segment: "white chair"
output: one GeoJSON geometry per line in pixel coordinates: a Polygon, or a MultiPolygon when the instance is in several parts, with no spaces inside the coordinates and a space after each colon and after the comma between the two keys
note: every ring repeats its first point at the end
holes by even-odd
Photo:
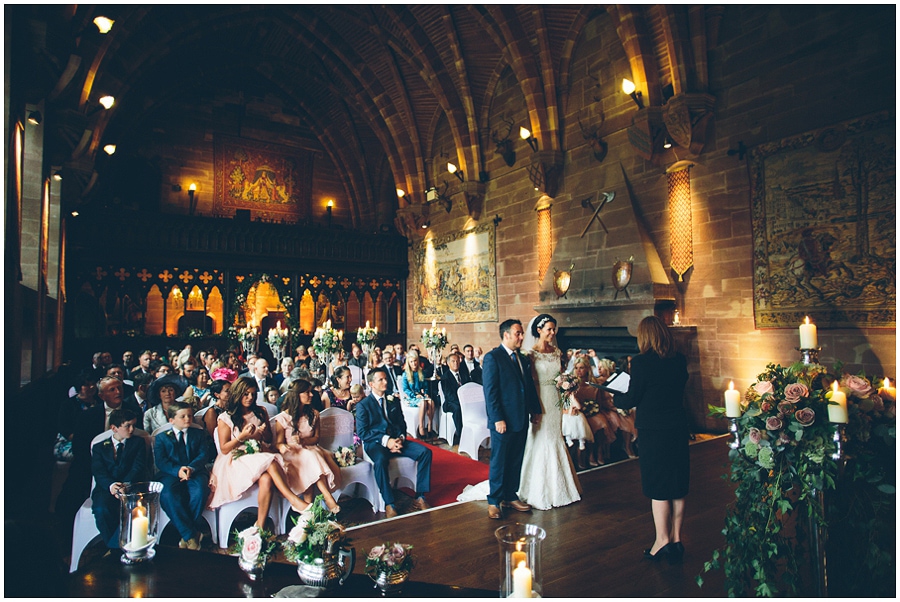
{"type": "Polygon", "coordinates": [[[439,382],[439,402],[436,402],[441,411],[439,425],[439,436],[452,445],[453,438],[456,432],[456,428],[452,413],[443,411],[444,396],[443,387],[443,382],[439,382]]]}
{"type": "MultiPolygon", "coordinates": [[[[372,463],[362,461],[350,467],[340,467],[342,488],[334,492],[334,497],[339,500],[342,494],[346,494],[350,497],[363,497],[369,502],[376,513],[385,510],[374,476],[372,463]],[[364,489],[366,495],[360,495],[358,490],[360,486],[364,489]]],[[[354,418],[351,413],[341,408],[332,407],[324,410],[319,416],[319,446],[327,450],[334,451],[340,447],[353,447],[354,418]]]]}
{"type": "Polygon", "coordinates": [[[202,408],[195,413],[193,420],[195,424],[205,427],[204,419],[204,415],[209,411],[212,406],[208,404],[208,406],[202,408]]]}
{"type": "Polygon", "coordinates": [[[364,376],[363,370],[357,366],[353,365],[348,365],[351,375],[351,385],[358,384],[365,387],[366,382],[364,376]]]}
{"type": "Polygon", "coordinates": [[[475,383],[465,383],[458,391],[463,421],[463,426],[460,438],[459,453],[465,453],[471,458],[477,460],[479,447],[486,439],[490,445],[490,432],[487,426],[487,417],[483,389],[482,385],[475,383]]]}
{"type": "Polygon", "coordinates": [[[260,407],[265,408],[267,412],[270,419],[279,413],[279,412],[275,404],[273,404],[266,402],[259,402],[256,404],[260,407]]]}

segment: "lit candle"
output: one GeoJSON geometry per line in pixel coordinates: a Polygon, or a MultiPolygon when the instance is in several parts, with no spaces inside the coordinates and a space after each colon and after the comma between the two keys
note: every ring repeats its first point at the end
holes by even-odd
{"type": "Polygon", "coordinates": [[[526,567],[524,561],[520,561],[513,573],[513,589],[511,597],[520,598],[532,598],[532,575],[531,570],[526,567]]]}
{"type": "Polygon", "coordinates": [[[517,567],[521,564],[526,564],[527,558],[526,553],[522,551],[522,541],[516,543],[516,551],[512,552],[511,557],[512,561],[511,562],[512,566],[517,567]]]}
{"type": "Polygon", "coordinates": [[[731,418],[739,418],[741,415],[740,396],[740,392],[734,389],[733,381],[731,381],[729,385],[729,389],[725,391],[725,401],[726,417],[731,418]]]}
{"type": "Polygon", "coordinates": [[[817,328],[815,324],[811,324],[808,316],[806,316],[805,323],[800,325],[799,329],[800,341],[800,349],[818,349],[817,334],[817,328]]]}
{"type": "Polygon", "coordinates": [[[280,319],[277,323],[276,329],[279,331],[281,330],[281,323],[280,319]]]}
{"type": "Polygon", "coordinates": [[[882,398],[888,401],[896,401],[896,388],[890,386],[890,382],[888,378],[885,378],[883,387],[879,390],[879,394],[883,397],[882,398]]]}
{"type": "Polygon", "coordinates": [[[377,325],[374,329],[374,332],[377,336],[377,325]]]}
{"type": "Polygon", "coordinates": [[[829,421],[833,423],[848,423],[848,415],[846,394],[838,389],[838,383],[834,380],[832,394],[828,408],[829,421]]]}
{"type": "Polygon", "coordinates": [[[341,330],[339,330],[337,334],[339,340],[342,340],[343,336],[343,331],[341,330]]]}
{"type": "Polygon", "coordinates": [[[331,321],[330,319],[326,321],[325,326],[324,325],[325,330],[330,330],[331,328],[331,321]]]}
{"type": "Polygon", "coordinates": [[[423,336],[424,338],[427,334],[428,330],[427,328],[423,328],[423,336]]]}
{"type": "Polygon", "coordinates": [[[679,311],[676,309],[674,313],[673,324],[674,325],[679,325],[680,323],[680,318],[679,311]]]}
{"type": "Polygon", "coordinates": [[[132,521],[131,530],[132,534],[131,541],[131,545],[132,549],[139,549],[148,545],[149,518],[146,514],[146,509],[138,501],[138,506],[133,509],[132,516],[132,521]]]}
{"type": "Polygon", "coordinates": [[[432,330],[433,332],[436,326],[436,319],[433,319],[432,324],[432,330]]]}
{"type": "Polygon", "coordinates": [[[367,331],[370,327],[370,321],[367,320],[365,327],[367,331]]]}

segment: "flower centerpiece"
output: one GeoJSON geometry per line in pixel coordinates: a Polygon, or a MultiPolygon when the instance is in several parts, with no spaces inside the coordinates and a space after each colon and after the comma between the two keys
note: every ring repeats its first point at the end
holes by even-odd
{"type": "Polygon", "coordinates": [[[342,583],[352,571],[355,558],[351,547],[349,551],[343,547],[347,542],[343,526],[333,520],[334,515],[325,508],[322,495],[318,495],[310,507],[295,519],[295,524],[282,544],[282,549],[286,559],[297,563],[299,577],[308,585],[328,587],[338,582],[342,583]]]}
{"type": "Polygon", "coordinates": [[[268,557],[272,555],[277,547],[277,543],[274,534],[255,525],[241,531],[235,530],[234,535],[235,542],[229,552],[239,555],[239,567],[245,571],[251,580],[260,579],[264,570],[268,557]]]}
{"type": "Polygon", "coordinates": [[[289,332],[287,328],[282,328],[281,321],[278,321],[276,327],[269,330],[267,338],[267,342],[275,358],[277,364],[280,366],[280,363],[284,356],[288,333],[289,332]]]}
{"type": "Polygon", "coordinates": [[[354,466],[357,462],[356,450],[352,447],[348,446],[340,447],[335,451],[333,453],[336,463],[341,467],[347,467],[354,466]]]}
{"type": "Polygon", "coordinates": [[[378,338],[378,331],[377,326],[374,328],[370,328],[370,322],[367,320],[364,328],[359,328],[357,332],[357,342],[367,357],[372,351],[374,344],[378,338]]]}
{"type": "Polygon", "coordinates": [[[561,409],[568,410],[571,402],[571,395],[578,389],[579,381],[573,374],[567,373],[561,373],[553,380],[558,394],[557,406],[561,409]]]}
{"type": "MultiPolygon", "coordinates": [[[[893,576],[892,545],[882,532],[892,530],[895,487],[895,400],[885,393],[886,385],[879,394],[865,375],[844,375],[839,379],[821,365],[797,363],[789,367],[769,364],[748,389],[741,402],[743,413],[737,420],[738,444],[729,453],[731,464],[730,480],[736,484],[736,500],[726,509],[725,544],[704,566],[704,571],[724,568],[726,593],[731,596],[797,595],[801,587],[802,563],[805,550],[812,562],[818,562],[815,552],[803,549],[812,530],[828,528],[829,549],[828,576],[830,595],[847,595],[877,586],[879,576],[893,576]],[[846,414],[832,410],[831,417],[848,423],[839,427],[829,421],[829,409],[838,406],[831,398],[846,404],[846,414]],[[843,434],[847,439],[842,451],[837,448],[843,434]],[[826,521],[826,515],[841,520],[826,521]]],[[[710,416],[724,416],[726,409],[710,405],[710,416]]],[[[868,595],[885,595],[871,590],[868,595]]]]}
{"type": "Polygon", "coordinates": [[[258,335],[257,328],[254,322],[251,319],[246,325],[238,330],[238,337],[245,351],[256,353],[258,344],[258,335]]]}
{"type": "Polygon", "coordinates": [[[259,441],[255,439],[248,439],[232,450],[232,459],[239,459],[241,456],[259,453],[261,449],[259,441]]]}
{"type": "Polygon", "coordinates": [[[311,344],[317,355],[324,359],[326,368],[326,374],[330,370],[331,358],[335,354],[342,348],[343,342],[343,330],[336,330],[331,327],[331,320],[327,320],[322,327],[317,328],[312,339],[311,344]]]}
{"type": "Polygon", "coordinates": [[[415,567],[415,560],[411,552],[413,545],[386,542],[372,548],[367,555],[365,569],[366,573],[384,593],[396,592],[408,578],[410,571],[415,567]]]}
{"type": "Polygon", "coordinates": [[[434,375],[428,380],[438,380],[437,371],[441,350],[447,345],[448,339],[445,328],[437,329],[435,320],[433,320],[431,329],[423,329],[422,342],[428,353],[429,359],[434,367],[434,375]]]}

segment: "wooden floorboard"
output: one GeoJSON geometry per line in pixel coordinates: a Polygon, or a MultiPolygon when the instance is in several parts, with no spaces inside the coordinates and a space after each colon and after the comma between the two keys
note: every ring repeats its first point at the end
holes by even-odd
{"type": "Polygon", "coordinates": [[[536,524],[548,531],[542,556],[545,596],[558,597],[638,596],[667,597],[720,597],[724,595],[721,572],[706,574],[704,588],[698,588],[694,579],[715,548],[722,546],[725,508],[732,498],[732,485],[721,477],[727,469],[727,445],[723,437],[691,445],[691,492],[688,497],[683,539],[686,550],[683,564],[652,563],[642,558],[642,550],[652,543],[654,533],[649,501],[641,493],[638,460],[624,462],[579,474],[584,492],[582,501],[563,508],[508,515],[502,522],[487,519],[486,502],[466,502],[354,528],[348,532],[360,556],[371,547],[387,540],[414,544],[418,560],[414,578],[423,582],[486,589],[497,589],[499,577],[498,547],[493,532],[501,525],[517,521],[536,524]]]}

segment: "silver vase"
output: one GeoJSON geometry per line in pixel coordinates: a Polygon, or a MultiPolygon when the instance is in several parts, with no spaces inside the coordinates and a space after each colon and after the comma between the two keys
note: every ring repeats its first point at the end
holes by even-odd
{"type": "Polygon", "coordinates": [[[267,559],[263,556],[259,556],[254,562],[245,561],[243,557],[239,557],[238,560],[239,567],[245,572],[250,580],[253,581],[261,580],[266,566],[267,559]]]}
{"type": "Polygon", "coordinates": [[[355,559],[354,548],[345,549],[338,549],[335,554],[324,553],[322,557],[313,559],[309,562],[299,561],[297,572],[302,582],[307,585],[327,589],[344,582],[352,572],[355,559]]]}
{"type": "Polygon", "coordinates": [[[402,570],[390,573],[386,571],[368,571],[367,574],[374,582],[376,587],[381,591],[383,595],[398,593],[409,578],[409,570],[402,570]]]}

